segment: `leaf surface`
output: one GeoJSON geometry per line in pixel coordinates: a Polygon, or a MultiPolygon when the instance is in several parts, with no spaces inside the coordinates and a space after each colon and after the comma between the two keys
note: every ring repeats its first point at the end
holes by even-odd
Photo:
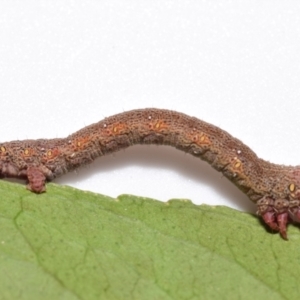
{"type": "Polygon", "coordinates": [[[288,226],[289,242],[282,240],[279,235],[268,232],[256,216],[224,207],[198,206],[187,200],[171,200],[166,203],[150,199],[128,195],[121,195],[116,199],[68,187],[49,184],[46,193],[39,195],[28,192],[22,185],[0,181],[0,295],[2,299],[174,299],[298,299],[300,292],[300,230],[295,226],[288,226]]]}

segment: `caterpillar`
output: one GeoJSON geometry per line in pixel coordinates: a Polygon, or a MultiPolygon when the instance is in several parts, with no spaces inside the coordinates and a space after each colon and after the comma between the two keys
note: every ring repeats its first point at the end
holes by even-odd
{"type": "Polygon", "coordinates": [[[0,143],[0,178],[8,177],[19,178],[27,180],[27,189],[36,193],[46,192],[46,183],[61,175],[85,165],[93,162],[96,158],[128,147],[137,144],[146,144],[169,145],[208,162],[213,168],[222,173],[248,196],[257,206],[257,212],[271,229],[279,232],[283,239],[287,239],[287,224],[292,221],[300,222],[300,166],[287,166],[274,164],[259,158],[249,147],[223,130],[213,125],[182,113],[163,109],[148,108],[128,111],[107,118],[97,123],[87,126],[65,138],[45,139],[15,141],[0,143]]]}

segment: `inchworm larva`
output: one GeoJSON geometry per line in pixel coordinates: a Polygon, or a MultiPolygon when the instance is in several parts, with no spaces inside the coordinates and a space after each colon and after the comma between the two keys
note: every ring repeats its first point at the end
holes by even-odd
{"type": "Polygon", "coordinates": [[[247,195],[251,200],[257,204],[259,214],[272,230],[279,231],[283,238],[287,239],[286,227],[289,221],[300,222],[300,166],[293,167],[273,164],[258,158],[256,154],[239,140],[231,136],[224,130],[193,117],[174,111],[150,108],[129,111],[109,117],[99,122],[86,127],[65,138],[15,141],[0,144],[0,176],[28,179],[27,189],[39,194],[46,190],[45,183],[67,172],[92,162],[97,157],[120,150],[135,144],[148,144],[169,145],[207,161],[212,167],[221,172],[247,195]]]}

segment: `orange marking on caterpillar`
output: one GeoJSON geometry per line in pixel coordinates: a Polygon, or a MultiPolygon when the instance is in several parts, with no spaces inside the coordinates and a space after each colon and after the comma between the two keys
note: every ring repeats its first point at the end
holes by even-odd
{"type": "Polygon", "coordinates": [[[205,133],[199,133],[201,134],[193,135],[192,134],[192,139],[194,143],[200,146],[204,145],[208,145],[212,143],[211,142],[207,135],[203,134],[205,133]]]}
{"type": "Polygon", "coordinates": [[[293,183],[292,182],[289,186],[289,190],[292,192],[296,191],[295,190],[295,184],[293,183]]]}
{"type": "Polygon", "coordinates": [[[0,148],[0,155],[5,155],[7,152],[6,147],[2,146],[0,148]]]}
{"type": "Polygon", "coordinates": [[[57,157],[60,153],[59,149],[55,148],[51,149],[48,149],[44,155],[43,156],[43,161],[44,163],[48,161],[50,161],[57,157]]]}
{"type": "Polygon", "coordinates": [[[118,134],[122,134],[126,131],[127,127],[125,124],[124,124],[119,123],[119,124],[113,126],[113,132],[116,136],[118,134]]]}
{"type": "Polygon", "coordinates": [[[112,136],[120,134],[124,134],[122,133],[126,132],[127,128],[126,124],[118,123],[116,124],[109,125],[105,124],[104,125],[103,127],[106,129],[104,132],[107,136],[112,136]]]}
{"type": "Polygon", "coordinates": [[[83,136],[85,137],[75,139],[72,143],[74,151],[80,151],[78,150],[83,149],[89,144],[90,140],[90,137],[88,136],[83,136]]]}
{"type": "Polygon", "coordinates": [[[235,158],[233,164],[233,169],[236,170],[242,171],[242,163],[239,159],[235,158]]]}
{"type": "Polygon", "coordinates": [[[30,157],[34,155],[35,151],[34,149],[30,148],[26,148],[26,150],[25,148],[22,154],[22,155],[25,159],[25,157],[30,157]]]}
{"type": "Polygon", "coordinates": [[[157,132],[161,131],[166,130],[168,129],[168,125],[163,121],[162,120],[159,120],[149,123],[148,128],[149,128],[157,132]]]}

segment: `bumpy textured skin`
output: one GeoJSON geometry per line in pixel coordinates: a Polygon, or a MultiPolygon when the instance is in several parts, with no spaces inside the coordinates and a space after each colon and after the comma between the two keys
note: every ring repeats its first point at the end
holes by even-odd
{"type": "Polygon", "coordinates": [[[273,231],[279,231],[283,238],[287,239],[286,227],[289,221],[300,222],[300,167],[278,165],[259,159],[255,153],[240,141],[221,129],[198,119],[178,112],[160,109],[149,108],[129,111],[109,117],[99,122],[86,127],[65,138],[59,139],[47,139],[15,141],[0,144],[0,177],[26,178],[28,182],[27,188],[33,192],[40,193],[45,191],[45,183],[67,172],[92,162],[97,157],[120,150],[135,144],[148,144],[169,145],[207,161],[212,167],[221,172],[247,195],[258,207],[258,213],[273,231]]]}

